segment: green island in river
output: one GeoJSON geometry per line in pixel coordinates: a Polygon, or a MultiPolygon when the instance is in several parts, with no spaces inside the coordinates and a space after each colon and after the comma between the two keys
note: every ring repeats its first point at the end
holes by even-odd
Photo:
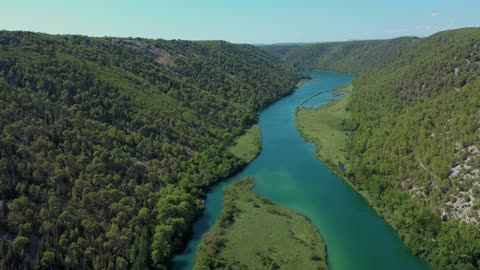
{"type": "Polygon", "coordinates": [[[231,184],[225,191],[224,206],[219,218],[213,228],[203,238],[197,252],[195,269],[327,269],[326,248],[317,229],[303,216],[287,208],[275,204],[266,198],[255,194],[251,190],[255,184],[254,178],[246,177],[231,184]]]}

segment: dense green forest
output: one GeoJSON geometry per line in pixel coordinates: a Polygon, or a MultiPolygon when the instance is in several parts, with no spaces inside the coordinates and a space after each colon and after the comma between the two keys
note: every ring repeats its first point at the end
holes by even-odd
{"type": "Polygon", "coordinates": [[[300,45],[281,45],[259,46],[259,48],[271,54],[277,58],[300,70],[313,69],[328,71],[333,71],[357,74],[376,68],[384,67],[398,55],[398,53],[411,44],[419,40],[414,37],[403,37],[390,40],[372,40],[362,41],[340,42],[321,43],[300,45]]]}
{"type": "Polygon", "coordinates": [[[209,185],[233,172],[245,163],[226,151],[235,138],[257,121],[260,109],[290,92],[299,78],[299,74],[253,46],[231,44],[224,42],[200,42],[110,38],[92,38],[81,36],[57,36],[24,32],[0,31],[0,225],[0,269],[128,269],[167,268],[173,253],[181,248],[192,224],[203,208],[203,198],[209,185]]]}
{"type": "Polygon", "coordinates": [[[480,269],[480,72],[480,28],[468,28],[439,33],[427,38],[418,39],[408,38],[389,41],[355,42],[315,45],[262,48],[296,67],[358,73],[348,108],[350,116],[342,125],[348,136],[346,148],[349,164],[354,164],[343,177],[360,189],[365,191],[371,204],[399,233],[413,253],[427,259],[435,269],[480,269]],[[376,52],[381,58],[369,58],[369,54],[392,42],[403,45],[385,48],[376,52]],[[372,45],[361,50],[340,50],[355,44],[372,45]],[[337,64],[328,61],[336,51],[337,64]],[[359,61],[368,58],[368,62],[359,61]]]}

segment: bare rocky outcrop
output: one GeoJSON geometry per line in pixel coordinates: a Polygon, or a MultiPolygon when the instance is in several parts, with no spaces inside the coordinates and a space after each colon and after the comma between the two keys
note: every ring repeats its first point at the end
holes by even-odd
{"type": "Polygon", "coordinates": [[[147,44],[142,41],[138,40],[130,39],[124,39],[115,41],[116,42],[128,47],[136,50],[141,52],[142,54],[155,57],[155,61],[160,64],[170,66],[175,66],[175,57],[168,51],[153,45],[147,44]]]}
{"type": "Polygon", "coordinates": [[[463,150],[466,152],[466,158],[451,168],[450,175],[450,179],[459,183],[454,198],[446,203],[445,208],[442,209],[448,217],[452,217],[469,223],[475,223],[480,224],[480,172],[479,168],[480,156],[480,152],[476,145],[472,145],[463,150]]]}

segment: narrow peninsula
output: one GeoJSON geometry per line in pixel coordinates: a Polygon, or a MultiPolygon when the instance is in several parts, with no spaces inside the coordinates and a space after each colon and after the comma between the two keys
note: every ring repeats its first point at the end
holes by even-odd
{"type": "Polygon", "coordinates": [[[254,178],[246,177],[235,182],[226,189],[223,209],[216,223],[209,233],[204,236],[197,252],[194,269],[200,270],[207,269],[328,269],[327,262],[326,247],[317,229],[303,216],[287,208],[275,204],[264,197],[257,195],[251,191],[255,184],[254,178]]]}

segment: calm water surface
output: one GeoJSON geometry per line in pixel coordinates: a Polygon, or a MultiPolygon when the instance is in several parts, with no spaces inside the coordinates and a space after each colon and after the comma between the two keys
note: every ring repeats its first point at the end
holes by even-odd
{"type": "MultiPolygon", "coordinates": [[[[202,236],[213,225],[221,210],[224,188],[237,179],[246,176],[255,176],[257,184],[254,191],[281,205],[291,208],[308,217],[319,230],[327,245],[330,268],[336,270],[370,270],[381,269],[402,270],[431,269],[424,261],[412,255],[397,235],[373,210],[363,198],[325,166],[313,155],[314,145],[305,142],[295,128],[294,121],[295,110],[303,101],[320,91],[330,90],[342,84],[347,84],[352,80],[351,76],[335,73],[309,71],[308,74],[314,79],[301,86],[294,94],[275,103],[263,111],[260,116],[260,126],[263,140],[262,153],[242,171],[211,188],[206,200],[206,208],[202,217],[193,226],[193,237],[184,251],[174,259],[174,269],[192,269],[196,250],[202,236]]],[[[310,99],[307,107],[323,105],[333,99],[332,92],[327,92],[310,99]]]]}

